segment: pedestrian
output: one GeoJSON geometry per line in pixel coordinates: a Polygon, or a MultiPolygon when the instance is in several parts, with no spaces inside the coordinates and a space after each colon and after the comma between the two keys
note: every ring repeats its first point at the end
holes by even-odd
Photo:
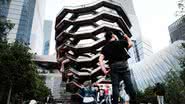
{"type": "Polygon", "coordinates": [[[131,81],[131,76],[127,61],[130,57],[128,54],[128,49],[132,47],[132,42],[130,38],[125,34],[123,35],[123,39],[119,40],[118,40],[117,36],[110,31],[109,31],[105,34],[105,38],[107,42],[107,44],[102,48],[101,53],[99,59],[100,66],[105,75],[107,75],[109,72],[110,71],[111,79],[113,90],[113,104],[118,104],[119,90],[119,84],[121,80],[124,80],[125,88],[126,92],[129,94],[130,98],[130,104],[136,104],[136,93],[133,87],[133,85],[131,81]],[[108,60],[108,64],[111,70],[106,70],[104,62],[102,61],[107,60],[108,60]]]}
{"type": "Polygon", "coordinates": [[[111,104],[111,94],[109,85],[106,85],[106,88],[104,90],[105,94],[106,104],[111,104]]]}
{"type": "Polygon", "coordinates": [[[154,89],[154,92],[157,97],[158,104],[164,104],[164,100],[165,90],[164,86],[160,83],[156,83],[156,85],[154,89]]]}
{"type": "Polygon", "coordinates": [[[100,104],[106,104],[105,97],[105,93],[103,89],[100,89],[99,100],[98,104],[99,103],[100,104]]]}
{"type": "Polygon", "coordinates": [[[129,96],[125,91],[125,89],[124,82],[122,80],[120,83],[120,96],[122,100],[123,104],[129,104],[130,97],[129,96]]]}
{"type": "Polygon", "coordinates": [[[96,92],[95,88],[92,87],[91,81],[86,81],[85,83],[84,81],[84,85],[80,90],[80,94],[83,98],[81,102],[81,104],[96,104],[97,93],[96,92]]]}

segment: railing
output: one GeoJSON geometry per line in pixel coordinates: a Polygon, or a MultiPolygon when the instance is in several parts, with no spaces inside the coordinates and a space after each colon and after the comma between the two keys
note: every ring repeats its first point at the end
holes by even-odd
{"type": "MultiPolygon", "coordinates": [[[[70,20],[70,17],[65,17],[56,25],[56,29],[62,22],[62,21],[67,20],[68,21],[75,22],[80,21],[93,19],[100,15],[105,13],[110,14],[110,11],[102,10],[102,11],[95,15],[91,16],[78,18],[75,20],[70,20]]],[[[116,16],[120,17],[119,16],[119,15],[113,12],[111,12],[111,15],[116,16]]]]}
{"type": "Polygon", "coordinates": [[[97,1],[93,2],[81,5],[75,6],[64,6],[61,11],[58,11],[60,12],[56,15],[59,16],[62,11],[66,8],[70,9],[83,8],[92,6],[102,2],[103,1],[114,3],[114,4],[119,6],[122,7],[121,3],[116,2],[111,0],[95,0],[97,1]]]}
{"type": "MultiPolygon", "coordinates": [[[[113,14],[118,16],[118,14],[114,12],[118,12],[117,11],[113,12],[115,10],[104,10],[104,9],[100,11],[96,14],[91,16],[83,17],[79,16],[76,20],[77,21],[90,18],[93,18],[100,14],[105,13],[110,13],[110,11],[112,15],[113,14]]],[[[68,17],[66,16],[62,19],[70,19],[72,17],[68,17]]],[[[86,14],[84,15],[89,15],[87,14],[86,14]]],[[[98,7],[98,9],[99,9],[99,8],[98,7]]]]}

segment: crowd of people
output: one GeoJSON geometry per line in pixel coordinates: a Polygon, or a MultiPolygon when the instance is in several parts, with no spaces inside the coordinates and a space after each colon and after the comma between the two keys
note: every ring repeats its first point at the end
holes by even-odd
{"type": "MultiPolygon", "coordinates": [[[[107,85],[105,84],[103,88],[103,85],[94,85],[90,82],[92,81],[85,81],[81,89],[80,90],[80,94],[82,98],[81,103],[82,104],[113,104],[113,99],[111,86],[107,84],[107,85]]],[[[128,94],[125,92],[124,87],[123,80],[120,84],[120,91],[119,104],[129,104],[129,99],[130,99],[128,94]]]]}

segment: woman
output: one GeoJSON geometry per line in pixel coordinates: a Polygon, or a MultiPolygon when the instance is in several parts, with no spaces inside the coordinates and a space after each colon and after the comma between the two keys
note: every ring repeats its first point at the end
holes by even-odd
{"type": "Polygon", "coordinates": [[[97,96],[96,91],[92,86],[91,81],[86,81],[85,83],[84,81],[84,85],[80,90],[80,94],[83,98],[83,101],[82,99],[81,104],[96,104],[96,94],[97,96]]]}
{"type": "Polygon", "coordinates": [[[123,83],[123,81],[121,81],[120,84],[120,96],[123,101],[123,104],[129,104],[130,99],[129,95],[125,92],[125,87],[123,83]]]}

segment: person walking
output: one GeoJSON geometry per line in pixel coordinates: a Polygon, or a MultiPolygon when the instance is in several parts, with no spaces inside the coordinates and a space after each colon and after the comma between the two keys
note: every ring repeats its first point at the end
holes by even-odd
{"type": "Polygon", "coordinates": [[[165,89],[163,85],[159,83],[156,83],[156,85],[154,89],[154,92],[157,97],[158,104],[164,104],[164,101],[165,89]]]}
{"type": "Polygon", "coordinates": [[[102,48],[101,53],[99,57],[99,60],[100,66],[105,75],[107,75],[109,72],[110,71],[111,79],[113,90],[113,104],[118,104],[119,90],[119,84],[121,80],[123,80],[125,85],[125,89],[128,94],[130,97],[130,104],[136,104],[136,94],[135,90],[131,81],[131,75],[129,70],[128,63],[127,61],[130,57],[127,52],[129,48],[133,47],[132,46],[132,42],[130,38],[125,34],[124,33],[123,38],[122,40],[118,40],[117,36],[110,31],[109,31],[105,34],[105,38],[107,42],[107,44],[102,48]],[[107,60],[109,65],[110,69],[111,70],[106,70],[104,62],[102,61],[107,60]]]}

